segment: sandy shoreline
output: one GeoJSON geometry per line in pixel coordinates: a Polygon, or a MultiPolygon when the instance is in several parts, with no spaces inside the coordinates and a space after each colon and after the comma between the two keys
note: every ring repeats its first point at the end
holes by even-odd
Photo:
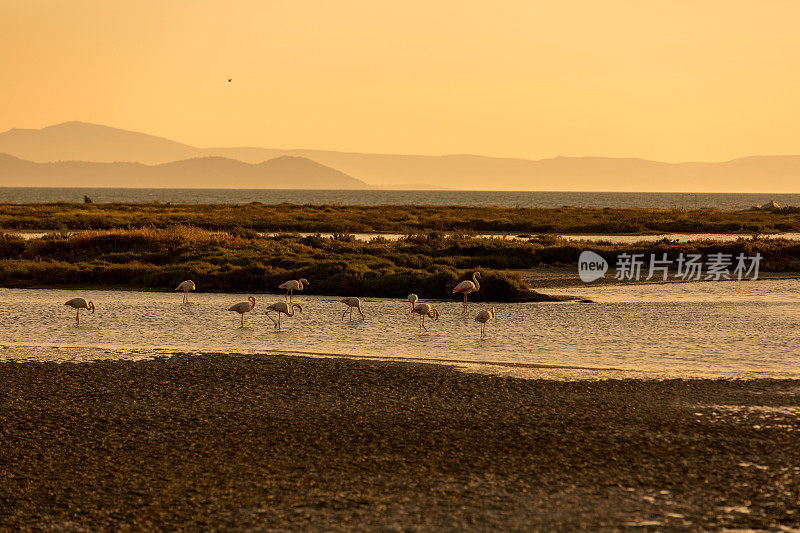
{"type": "Polygon", "coordinates": [[[798,527],[800,488],[800,380],[648,380],[568,381],[526,380],[463,373],[438,365],[277,356],[224,356],[217,355],[70,364],[0,362],[0,530],[138,530],[161,529],[336,530],[591,529],[640,528],[669,529],[798,527]]]}

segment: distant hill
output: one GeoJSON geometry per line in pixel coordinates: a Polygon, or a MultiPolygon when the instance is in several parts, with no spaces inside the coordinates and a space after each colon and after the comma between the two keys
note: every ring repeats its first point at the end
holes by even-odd
{"type": "Polygon", "coordinates": [[[369,189],[367,184],[343,173],[305,158],[282,156],[256,165],[219,157],[194,158],[157,165],[145,165],[140,163],[118,162],[111,163],[101,162],[68,161],[40,163],[23,160],[6,154],[0,154],[0,185],[15,187],[37,186],[41,187],[76,186],[90,187],[193,188],[223,188],[286,189],[296,188],[319,189],[369,189]]]}
{"type": "MultiPolygon", "coordinates": [[[[372,154],[299,149],[278,149],[245,147],[223,148],[198,148],[159,137],[92,124],[70,122],[37,130],[13,129],[0,134],[0,152],[37,162],[76,160],[103,162],[125,161],[135,163],[158,164],[198,158],[206,176],[222,176],[223,172],[210,170],[219,164],[205,158],[220,158],[254,164],[284,156],[305,158],[339,171],[348,178],[360,180],[361,186],[387,189],[430,188],[506,190],[655,191],[704,192],[800,192],[800,155],[746,157],[726,162],[666,163],[634,158],[564,157],[537,160],[461,155],[427,156],[390,154],[372,154]]],[[[184,183],[192,183],[190,165],[170,163],[184,183]]],[[[107,174],[105,186],[129,186],[116,180],[113,174],[107,174]]],[[[242,184],[234,185],[226,178],[214,187],[250,187],[242,184]]],[[[161,186],[187,186],[169,182],[161,186]]],[[[245,176],[251,171],[237,167],[245,176]]]]}
{"type": "Polygon", "coordinates": [[[196,148],[163,138],[110,127],[79,122],[68,122],[39,129],[12,129],[0,134],[0,152],[10,154],[20,158],[36,162],[71,161],[112,162],[120,161],[156,164],[195,157],[199,155],[196,148]]]}

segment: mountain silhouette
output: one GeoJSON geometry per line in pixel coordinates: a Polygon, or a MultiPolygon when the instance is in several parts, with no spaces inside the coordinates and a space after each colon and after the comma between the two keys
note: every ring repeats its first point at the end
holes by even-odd
{"type": "Polygon", "coordinates": [[[199,155],[194,147],[159,137],[105,126],[79,122],[68,122],[39,129],[12,129],[0,134],[0,152],[10,154],[22,159],[38,162],[65,161],[115,162],[119,161],[156,164],[195,157],[199,155]]]}
{"type": "Polygon", "coordinates": [[[5,154],[0,154],[0,185],[14,187],[51,187],[78,186],[89,187],[184,188],[323,189],[369,189],[367,184],[339,171],[302,157],[279,157],[256,165],[220,157],[193,158],[156,165],[125,162],[104,162],[64,161],[41,163],[28,161],[5,154]]]}
{"type": "MultiPolygon", "coordinates": [[[[275,167],[264,180],[280,180],[274,172],[283,164],[282,172],[290,174],[291,161],[273,162],[285,156],[305,159],[303,172],[292,178],[298,188],[339,188],[340,179],[351,184],[344,188],[440,188],[482,190],[676,191],[683,192],[800,192],[800,155],[746,157],[725,162],[702,162],[668,163],[635,158],[579,157],[560,157],[538,160],[462,155],[430,156],[341,152],[320,150],[241,147],[223,148],[199,148],[155,136],[81,122],[70,122],[35,130],[13,129],[0,134],[0,151],[19,158],[40,163],[61,161],[122,162],[165,166],[160,187],[250,187],[250,181],[260,183],[258,171],[243,164],[258,166],[265,161],[275,167]],[[330,182],[315,181],[316,171],[311,162],[329,170],[330,182]]],[[[130,186],[121,176],[140,171],[121,165],[112,173],[108,168],[104,187],[130,186]]],[[[98,168],[69,164],[71,178],[83,186],[98,168]]],[[[0,185],[11,185],[4,177],[0,185]]]]}

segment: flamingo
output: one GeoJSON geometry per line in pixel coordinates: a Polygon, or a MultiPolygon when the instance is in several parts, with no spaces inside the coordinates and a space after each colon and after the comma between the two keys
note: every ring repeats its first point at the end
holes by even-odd
{"type": "Polygon", "coordinates": [[[188,303],[188,292],[195,290],[196,287],[194,282],[191,280],[187,280],[180,283],[174,290],[177,291],[183,291],[184,293],[183,303],[188,303]]]}
{"type": "Polygon", "coordinates": [[[247,302],[240,302],[228,308],[228,311],[233,311],[239,313],[241,316],[241,327],[243,327],[243,318],[245,313],[252,311],[256,304],[256,299],[253,297],[249,297],[247,302]]]}
{"type": "Polygon", "coordinates": [[[494,320],[495,316],[495,309],[493,306],[490,311],[482,310],[475,316],[475,321],[481,323],[481,337],[485,337],[485,326],[488,321],[494,320]]]}
{"type": "Polygon", "coordinates": [[[358,310],[364,320],[364,315],[361,307],[361,303],[359,298],[355,297],[350,297],[339,300],[347,306],[341,318],[344,319],[345,314],[350,313],[350,321],[352,321],[352,312],[354,308],[358,309],[358,310]]]}
{"type": "Polygon", "coordinates": [[[410,303],[410,314],[414,315],[413,314],[413,310],[418,300],[418,299],[417,295],[412,293],[407,296],[407,298],[410,303]]]}
{"type": "Polygon", "coordinates": [[[478,281],[481,277],[480,271],[473,272],[472,281],[467,280],[460,283],[453,289],[452,294],[459,293],[464,294],[463,307],[463,313],[467,313],[467,295],[470,293],[480,291],[480,285],[478,281]]]}
{"type": "MultiPolygon", "coordinates": [[[[300,278],[299,280],[292,280],[285,282],[278,287],[287,291],[288,301],[291,303],[292,292],[295,290],[302,290],[309,285],[308,281],[304,278],[300,278]]],[[[285,299],[286,301],[286,294],[285,299]]]]}
{"type": "Polygon", "coordinates": [[[77,310],[76,313],[76,325],[80,325],[79,324],[80,309],[86,309],[90,311],[94,315],[95,309],[93,302],[87,300],[79,297],[80,298],[74,298],[66,302],[65,305],[77,310]]]}
{"type": "Polygon", "coordinates": [[[424,325],[424,319],[426,316],[435,320],[438,320],[440,315],[438,310],[427,303],[421,303],[416,305],[412,311],[412,313],[416,313],[420,315],[420,329],[428,330],[424,325]]]}
{"type": "Polygon", "coordinates": [[[295,315],[294,309],[296,308],[302,313],[302,307],[298,304],[292,304],[290,305],[285,302],[276,302],[267,307],[265,312],[266,316],[272,320],[275,326],[273,327],[280,329],[280,317],[281,313],[285,314],[287,317],[291,317],[295,315]],[[278,317],[277,322],[269,315],[270,311],[277,313],[278,317]]]}

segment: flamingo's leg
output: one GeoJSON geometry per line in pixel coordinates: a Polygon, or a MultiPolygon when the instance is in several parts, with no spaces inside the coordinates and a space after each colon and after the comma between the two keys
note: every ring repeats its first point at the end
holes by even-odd
{"type": "Polygon", "coordinates": [[[241,318],[240,327],[243,327],[243,321],[244,313],[241,313],[241,318]]]}
{"type": "Polygon", "coordinates": [[[277,327],[277,323],[269,314],[269,312],[265,312],[265,315],[274,323],[274,327],[277,327]]]}
{"type": "Polygon", "coordinates": [[[347,309],[346,307],[341,318],[343,320],[348,311],[348,307],[347,309]]]}
{"type": "Polygon", "coordinates": [[[79,316],[80,310],[78,309],[76,313],[76,324],[79,325],[79,316]]]}

